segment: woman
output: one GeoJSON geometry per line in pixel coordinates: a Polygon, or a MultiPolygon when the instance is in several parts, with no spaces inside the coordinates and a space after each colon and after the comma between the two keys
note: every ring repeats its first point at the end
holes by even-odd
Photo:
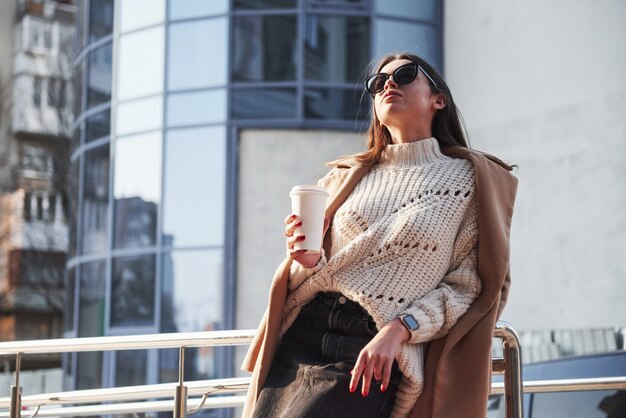
{"type": "Polygon", "coordinates": [[[421,58],[411,54],[386,55],[366,82],[366,89],[373,97],[373,112],[367,152],[331,163],[336,167],[317,183],[327,188],[332,196],[328,207],[324,246],[320,254],[307,254],[293,249],[295,243],[307,239],[295,231],[304,221],[294,214],[285,219],[287,258],[277,271],[270,295],[270,304],[243,367],[255,373],[244,411],[245,417],[329,417],[484,416],[488,392],[489,354],[493,325],[505,302],[508,285],[508,234],[516,185],[515,178],[507,172],[512,168],[496,159],[468,149],[460,117],[447,86],[439,74],[421,58]],[[479,380],[458,385],[458,375],[479,380]]]}

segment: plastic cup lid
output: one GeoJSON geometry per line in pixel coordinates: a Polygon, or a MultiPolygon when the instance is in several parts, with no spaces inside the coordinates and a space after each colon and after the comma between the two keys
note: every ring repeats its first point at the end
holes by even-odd
{"type": "Polygon", "coordinates": [[[292,188],[291,192],[293,193],[300,192],[309,192],[322,193],[328,195],[327,191],[322,187],[315,185],[297,185],[292,188]]]}

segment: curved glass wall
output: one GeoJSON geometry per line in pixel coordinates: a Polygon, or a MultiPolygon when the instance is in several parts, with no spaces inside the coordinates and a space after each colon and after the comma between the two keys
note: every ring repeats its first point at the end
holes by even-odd
{"type": "MultiPolygon", "coordinates": [[[[363,68],[371,59],[391,50],[408,49],[422,54],[441,69],[441,3],[437,1],[333,0],[86,0],[77,3],[77,57],[74,64],[75,120],[72,126],[71,189],[71,246],[68,264],[66,336],[85,336],[211,330],[223,328],[232,320],[232,273],[226,274],[224,266],[234,264],[225,231],[235,229],[228,223],[227,190],[234,188],[227,176],[236,154],[236,129],[252,127],[295,127],[361,129],[366,124],[370,97],[362,93],[363,68]]],[[[154,352],[125,352],[66,356],[65,371],[76,388],[177,381],[178,352],[172,349],[154,352]]],[[[211,378],[231,373],[234,367],[220,350],[189,349],[187,379],[211,378]]]]}

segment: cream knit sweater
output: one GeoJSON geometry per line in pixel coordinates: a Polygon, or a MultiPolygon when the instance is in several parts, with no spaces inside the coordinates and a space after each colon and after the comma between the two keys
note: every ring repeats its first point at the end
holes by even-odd
{"type": "Polygon", "coordinates": [[[421,325],[409,342],[402,345],[396,357],[403,377],[398,390],[392,418],[406,417],[422,391],[424,355],[423,343],[444,336],[465,312],[482,290],[477,271],[478,218],[473,165],[469,160],[451,158],[443,155],[435,138],[429,138],[415,142],[388,146],[380,162],[370,170],[335,214],[331,230],[332,254],[325,254],[314,268],[306,268],[296,262],[292,264],[287,298],[280,335],[284,334],[296,318],[301,308],[319,292],[330,291],[340,292],[366,309],[374,319],[379,329],[402,313],[411,313],[421,325]]]}

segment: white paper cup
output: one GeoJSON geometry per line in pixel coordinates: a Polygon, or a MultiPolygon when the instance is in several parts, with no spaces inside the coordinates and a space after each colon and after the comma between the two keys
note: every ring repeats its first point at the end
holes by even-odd
{"type": "Polygon", "coordinates": [[[294,250],[301,250],[306,249],[308,253],[320,253],[322,245],[324,220],[327,201],[329,195],[324,188],[314,185],[297,185],[292,188],[290,194],[292,205],[292,213],[301,217],[302,222],[302,226],[295,228],[294,235],[305,235],[305,240],[294,243],[294,250]]]}

